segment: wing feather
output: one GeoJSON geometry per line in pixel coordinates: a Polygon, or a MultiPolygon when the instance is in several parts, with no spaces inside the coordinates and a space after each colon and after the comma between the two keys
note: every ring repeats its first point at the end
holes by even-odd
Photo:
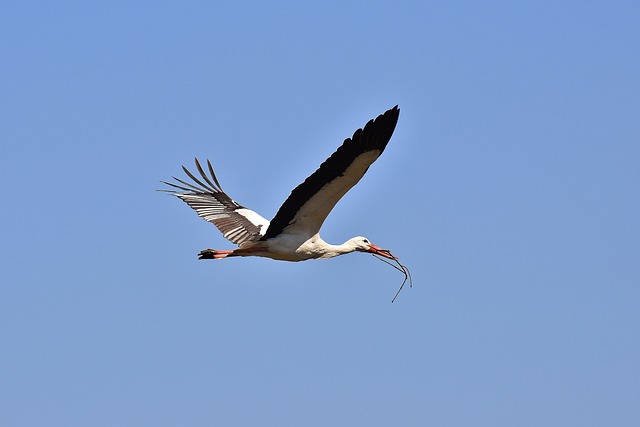
{"type": "Polygon", "coordinates": [[[181,185],[169,182],[160,181],[174,189],[163,190],[181,199],[196,211],[198,215],[207,221],[213,223],[222,233],[225,238],[239,245],[244,242],[249,241],[259,240],[269,226],[269,221],[253,211],[248,209],[231,199],[222,189],[213,171],[211,164],[207,159],[210,178],[205,172],[196,157],[195,161],[197,169],[201,176],[203,182],[186,168],[182,167],[187,176],[194,181],[196,185],[175,177],[172,178],[181,185]]]}
{"type": "Polygon", "coordinates": [[[304,182],[294,189],[275,215],[261,240],[266,240],[282,233],[303,234],[310,237],[318,233],[326,218],[335,205],[353,186],[357,184],[373,162],[381,155],[389,141],[395,129],[399,116],[399,110],[397,106],[369,121],[362,129],[358,129],[351,138],[346,139],[342,145],[311,175],[304,182]]]}

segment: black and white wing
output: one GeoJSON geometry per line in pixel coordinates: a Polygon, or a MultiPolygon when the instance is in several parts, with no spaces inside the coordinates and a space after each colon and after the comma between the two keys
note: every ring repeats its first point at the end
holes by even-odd
{"type": "Polygon", "coordinates": [[[362,129],[358,129],[351,138],[346,139],[342,145],[310,176],[301,184],[293,190],[272,220],[261,240],[266,240],[284,233],[304,235],[310,237],[318,233],[327,216],[337,203],[363,176],[370,166],[383,152],[393,133],[399,117],[399,110],[397,105],[374,119],[370,120],[362,129]]]}
{"type": "Polygon", "coordinates": [[[196,166],[204,182],[191,173],[186,167],[182,167],[184,171],[194,183],[189,183],[177,178],[173,177],[179,184],[160,181],[178,190],[164,190],[181,199],[196,211],[198,215],[207,221],[212,223],[222,232],[223,236],[232,242],[239,245],[244,242],[259,240],[269,227],[269,221],[255,212],[244,207],[233,200],[223,191],[216,177],[210,162],[207,160],[208,169],[210,177],[205,173],[197,158],[195,160],[196,166]]]}

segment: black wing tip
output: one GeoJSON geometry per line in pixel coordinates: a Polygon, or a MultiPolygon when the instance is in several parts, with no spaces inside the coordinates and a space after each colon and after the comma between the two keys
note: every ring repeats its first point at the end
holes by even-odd
{"type": "Polygon", "coordinates": [[[193,195],[196,194],[209,194],[213,195],[218,194],[224,194],[224,193],[214,172],[210,162],[208,159],[206,160],[208,169],[211,175],[212,176],[208,176],[197,157],[194,158],[197,171],[200,175],[201,178],[198,177],[188,169],[185,165],[181,165],[182,171],[193,181],[190,183],[174,176],[172,178],[177,183],[168,182],[160,179],[160,182],[166,185],[173,187],[172,189],[159,190],[177,196],[181,194],[193,195]]]}
{"type": "MultiPolygon", "coordinates": [[[[157,189],[154,191],[162,192],[171,195],[175,195],[175,194],[177,191],[173,189],[169,189],[166,188],[162,189],[157,189]]],[[[175,186],[175,185],[169,182],[163,180],[159,180],[160,183],[170,186],[175,186]]]]}
{"type": "Polygon", "coordinates": [[[357,130],[354,134],[351,139],[357,141],[363,151],[376,150],[384,151],[394,132],[399,118],[399,107],[397,105],[381,114],[374,119],[372,119],[362,128],[357,130]]]}
{"type": "Polygon", "coordinates": [[[374,118],[370,119],[367,123],[363,128],[367,127],[374,123],[377,123],[381,121],[385,121],[390,123],[398,121],[400,110],[398,105],[394,106],[383,113],[374,118]]]}
{"type": "Polygon", "coordinates": [[[384,113],[378,116],[374,121],[376,121],[381,118],[393,120],[394,120],[396,123],[399,117],[400,110],[398,105],[395,105],[394,107],[388,110],[384,113]]]}
{"type": "Polygon", "coordinates": [[[378,116],[378,118],[376,118],[376,120],[381,117],[394,117],[392,116],[398,117],[399,115],[400,110],[398,105],[395,105],[395,106],[389,109],[383,113],[378,116]]]}

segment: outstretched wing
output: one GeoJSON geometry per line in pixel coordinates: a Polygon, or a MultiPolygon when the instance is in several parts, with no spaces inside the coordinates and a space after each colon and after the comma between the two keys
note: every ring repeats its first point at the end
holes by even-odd
{"type": "Polygon", "coordinates": [[[371,164],[380,156],[390,139],[396,126],[399,115],[399,110],[397,105],[376,118],[369,121],[362,129],[358,129],[351,138],[346,139],[342,145],[310,176],[301,184],[295,188],[271,221],[269,227],[260,240],[266,240],[274,237],[282,233],[298,234],[310,237],[318,233],[324,221],[337,202],[361,179],[371,164]]]}
{"type": "Polygon", "coordinates": [[[210,177],[205,173],[196,157],[195,162],[203,182],[183,166],[184,171],[194,183],[189,183],[177,178],[173,177],[179,184],[160,181],[178,190],[163,190],[181,199],[194,209],[200,217],[214,224],[228,240],[239,245],[244,242],[258,240],[262,237],[269,226],[269,221],[255,212],[244,207],[233,200],[223,191],[216,177],[210,162],[207,160],[208,169],[210,177]]]}

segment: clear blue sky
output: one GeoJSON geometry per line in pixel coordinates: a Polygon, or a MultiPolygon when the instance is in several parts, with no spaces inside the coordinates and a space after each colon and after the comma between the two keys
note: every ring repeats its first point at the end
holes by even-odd
{"type": "Polygon", "coordinates": [[[635,1],[469,2],[348,2],[21,1],[3,4],[0,20],[0,159],[3,184],[0,305],[0,425],[13,427],[192,426],[640,426],[640,3],[635,1]],[[232,248],[215,229],[178,200],[154,191],[196,156],[211,159],[225,189],[240,202],[270,218],[288,194],[357,128],[397,103],[402,110],[397,129],[386,151],[356,188],[341,201],[323,227],[323,238],[335,244],[360,234],[393,251],[411,268],[415,285],[390,303],[402,276],[368,255],[354,254],[331,260],[288,263],[252,258],[205,262],[195,259],[201,248],[232,248]]]}

